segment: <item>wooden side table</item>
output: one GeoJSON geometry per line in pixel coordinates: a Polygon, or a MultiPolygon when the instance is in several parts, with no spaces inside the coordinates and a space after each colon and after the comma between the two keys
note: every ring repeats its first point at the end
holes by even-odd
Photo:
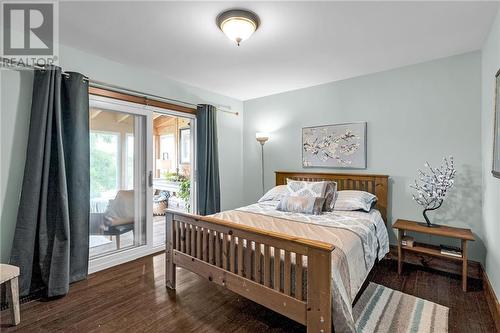
{"type": "Polygon", "coordinates": [[[467,262],[468,258],[467,251],[467,241],[474,241],[474,237],[470,229],[457,228],[439,225],[433,225],[433,227],[428,227],[425,223],[421,223],[413,221],[398,219],[393,226],[393,228],[398,229],[398,274],[401,274],[402,270],[402,263],[404,251],[410,251],[435,256],[446,259],[462,261],[462,288],[465,293],[467,290],[467,262]],[[425,234],[452,238],[461,240],[462,257],[457,257],[449,255],[443,254],[440,251],[440,247],[428,244],[419,243],[415,243],[413,247],[403,246],[401,242],[406,231],[410,231],[425,234]]]}

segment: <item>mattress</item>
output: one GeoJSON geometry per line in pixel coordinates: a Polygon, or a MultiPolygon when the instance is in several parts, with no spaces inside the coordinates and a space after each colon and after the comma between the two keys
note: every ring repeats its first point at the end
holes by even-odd
{"type": "MultiPolygon", "coordinates": [[[[387,229],[379,211],[373,208],[370,212],[350,211],[343,211],[325,212],[320,215],[312,215],[279,211],[275,209],[279,201],[267,201],[216,214],[214,217],[240,224],[270,231],[278,232],[302,238],[321,241],[335,245],[332,255],[332,284],[333,288],[332,311],[333,324],[337,332],[355,332],[355,328],[352,313],[352,304],[377,259],[382,259],[389,251],[389,245],[387,229]]],[[[307,261],[304,259],[304,293],[306,281],[307,261]]],[[[292,273],[295,269],[295,261],[292,255],[292,273]]],[[[274,262],[274,253],[270,259],[274,262]]],[[[275,266],[271,262],[271,269],[275,266]]]]}

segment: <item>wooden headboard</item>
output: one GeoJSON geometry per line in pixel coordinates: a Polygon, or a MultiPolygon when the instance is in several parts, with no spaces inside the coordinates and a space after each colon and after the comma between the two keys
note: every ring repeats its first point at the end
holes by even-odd
{"type": "Polygon", "coordinates": [[[285,185],[287,178],[295,180],[312,181],[318,181],[331,180],[337,182],[338,190],[360,190],[370,192],[377,196],[378,200],[376,207],[380,212],[387,226],[388,187],[388,175],[382,175],[360,174],[336,173],[321,173],[299,172],[294,172],[276,171],[276,185],[285,185]]]}

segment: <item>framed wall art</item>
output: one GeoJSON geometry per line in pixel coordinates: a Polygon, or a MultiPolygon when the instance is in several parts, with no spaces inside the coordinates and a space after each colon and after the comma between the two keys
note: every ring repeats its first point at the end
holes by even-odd
{"type": "Polygon", "coordinates": [[[348,123],[302,128],[302,157],[303,167],[349,168],[360,169],[366,168],[367,164],[367,151],[366,146],[367,122],[356,122],[354,123],[348,123]]]}

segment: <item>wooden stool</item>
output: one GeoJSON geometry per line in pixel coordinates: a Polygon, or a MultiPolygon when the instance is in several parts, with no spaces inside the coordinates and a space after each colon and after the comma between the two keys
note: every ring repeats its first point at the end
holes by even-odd
{"type": "Polygon", "coordinates": [[[19,299],[18,278],[20,271],[18,267],[6,264],[0,264],[0,284],[6,283],[6,287],[7,298],[9,303],[9,307],[11,312],[11,319],[13,325],[18,325],[20,322],[20,312],[19,299]]]}

